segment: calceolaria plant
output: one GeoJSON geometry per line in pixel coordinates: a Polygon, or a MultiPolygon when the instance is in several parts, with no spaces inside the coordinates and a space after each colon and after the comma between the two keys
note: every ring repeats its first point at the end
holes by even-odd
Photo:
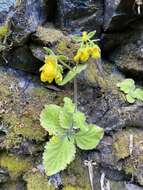
{"type": "Polygon", "coordinates": [[[126,99],[129,103],[134,103],[136,99],[143,101],[143,89],[139,88],[136,88],[135,83],[133,79],[126,79],[121,82],[117,84],[117,88],[118,86],[122,92],[124,92],[126,99]]]}
{"type": "Polygon", "coordinates": [[[43,128],[48,131],[50,135],[52,135],[51,139],[50,140],[45,146],[45,150],[43,156],[43,162],[46,174],[49,176],[53,175],[62,170],[64,170],[69,163],[74,160],[76,151],[76,146],[83,150],[90,150],[96,148],[96,147],[102,138],[104,133],[103,129],[95,125],[86,123],[86,119],[84,113],[81,112],[76,110],[75,104],[73,104],[71,99],[70,99],[66,97],[64,99],[64,106],[62,107],[53,104],[47,105],[45,107],[41,113],[40,117],[40,121],[43,128]]]}
{"type": "Polygon", "coordinates": [[[69,61],[67,57],[63,55],[56,55],[52,50],[48,48],[44,48],[46,54],[45,57],[45,64],[40,68],[41,76],[41,81],[51,83],[54,81],[61,86],[66,84],[74,78],[74,103],[72,103],[72,100],[66,97],[64,99],[64,106],[62,107],[58,106],[54,104],[46,105],[42,111],[40,117],[41,126],[52,136],[49,142],[47,142],[43,156],[43,164],[47,175],[50,176],[62,170],[64,170],[69,163],[74,160],[76,151],[76,146],[84,150],[90,150],[96,148],[96,147],[102,138],[104,133],[103,129],[95,125],[91,124],[87,124],[86,119],[84,113],[77,111],[77,83],[76,76],[88,67],[86,63],[90,57],[96,60],[100,58],[101,54],[100,48],[95,44],[96,40],[92,40],[92,39],[96,32],[83,32],[82,36],[73,36],[73,39],[77,44],[79,48],[77,52],[72,61],[74,63],[72,67],[66,63],[69,61]],[[65,68],[70,70],[65,74],[65,77],[63,77],[63,72],[65,68]]]}

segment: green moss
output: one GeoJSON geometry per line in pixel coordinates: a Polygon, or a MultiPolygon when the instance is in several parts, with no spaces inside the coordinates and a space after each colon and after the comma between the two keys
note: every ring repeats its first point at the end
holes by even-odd
{"type": "Polygon", "coordinates": [[[67,55],[65,56],[69,57],[70,60],[73,60],[74,55],[75,55],[78,48],[77,45],[66,39],[64,39],[60,41],[57,45],[55,49],[55,53],[58,54],[67,55]]]}
{"type": "Polygon", "coordinates": [[[69,185],[65,187],[64,186],[63,190],[83,190],[81,188],[69,185]]]}
{"type": "Polygon", "coordinates": [[[45,130],[41,127],[39,121],[35,121],[31,119],[31,118],[27,116],[23,116],[21,119],[20,125],[14,127],[14,133],[18,135],[21,135],[26,138],[32,140],[42,141],[44,138],[46,134],[45,130]]]}
{"type": "Polygon", "coordinates": [[[22,141],[22,137],[21,137],[17,135],[13,132],[11,132],[7,134],[1,146],[4,148],[9,149],[14,148],[18,148],[20,145],[22,141]]]}
{"type": "Polygon", "coordinates": [[[6,122],[9,126],[11,128],[16,126],[19,125],[20,121],[20,119],[18,118],[16,113],[15,112],[11,112],[11,114],[9,111],[7,114],[6,112],[3,116],[3,120],[5,124],[6,122]]]}
{"type": "Polygon", "coordinates": [[[8,30],[8,26],[9,25],[5,24],[1,26],[0,27],[0,40],[4,38],[7,34],[9,29],[8,30]]]}
{"type": "Polygon", "coordinates": [[[64,36],[62,32],[62,31],[56,29],[56,27],[55,29],[53,25],[48,23],[49,24],[43,27],[44,26],[40,26],[38,27],[35,35],[38,37],[39,41],[41,41],[45,44],[50,44],[48,43],[53,44],[54,44],[58,42],[59,40],[64,38],[64,36]]]}
{"type": "Polygon", "coordinates": [[[62,173],[62,181],[64,186],[66,190],[68,190],[68,187],[70,187],[69,189],[73,190],[73,188],[79,190],[89,190],[91,189],[89,180],[88,171],[86,165],[85,167],[82,159],[81,161],[80,155],[77,154],[76,159],[75,161],[71,163],[67,169],[63,172],[62,173]]]}
{"type": "Polygon", "coordinates": [[[32,163],[27,159],[21,158],[14,155],[6,154],[5,155],[4,153],[0,155],[0,167],[5,168],[9,171],[10,176],[15,179],[16,178],[22,174],[22,173],[26,171],[32,167],[32,163]]]}
{"type": "Polygon", "coordinates": [[[17,7],[20,6],[21,2],[21,0],[16,0],[15,6],[17,7]]]}
{"type": "Polygon", "coordinates": [[[129,156],[130,155],[129,148],[129,137],[127,132],[125,130],[124,132],[120,132],[115,135],[114,138],[113,149],[115,156],[119,159],[123,159],[129,156]]]}
{"type": "Polygon", "coordinates": [[[115,155],[118,159],[123,159],[129,157],[129,156],[136,157],[142,162],[143,162],[143,158],[142,153],[140,155],[139,152],[142,151],[142,139],[143,131],[139,129],[135,128],[130,128],[123,131],[116,133],[114,136],[113,150],[115,155]],[[133,137],[133,152],[131,156],[130,154],[130,138],[131,134],[133,137]]]}
{"type": "Polygon", "coordinates": [[[141,129],[135,128],[127,128],[127,129],[117,133],[114,137],[114,141],[113,146],[115,156],[121,161],[122,165],[122,169],[124,170],[126,174],[131,174],[136,177],[137,177],[137,180],[141,174],[141,167],[143,164],[143,156],[142,151],[143,147],[142,140],[143,132],[141,129]],[[132,134],[133,139],[132,153],[130,153],[130,138],[132,134]]]}
{"type": "Polygon", "coordinates": [[[17,185],[16,181],[8,181],[7,183],[1,184],[0,188],[3,190],[16,190],[17,189],[17,185]]]}
{"type": "Polygon", "coordinates": [[[27,190],[54,190],[55,188],[51,185],[48,184],[47,176],[42,175],[40,172],[30,172],[26,174],[25,173],[24,179],[27,183],[27,190]]]}
{"type": "Polygon", "coordinates": [[[3,98],[7,97],[12,95],[12,93],[9,88],[10,87],[3,85],[5,84],[0,84],[0,99],[3,100],[3,98]]]}
{"type": "Polygon", "coordinates": [[[137,172],[137,168],[135,167],[136,165],[135,159],[134,161],[129,159],[130,160],[126,160],[123,165],[123,170],[124,170],[126,174],[135,174],[137,172]]]}
{"type": "Polygon", "coordinates": [[[45,130],[40,126],[40,122],[38,120],[34,120],[29,116],[31,115],[26,116],[22,116],[20,119],[18,116],[15,112],[11,112],[13,113],[8,113],[4,114],[3,119],[4,123],[8,125],[9,127],[9,132],[6,138],[10,141],[9,142],[7,141],[8,145],[11,140],[11,144],[14,140],[15,142],[16,135],[18,139],[19,134],[20,135],[25,138],[32,140],[41,141],[43,140],[46,134],[45,130]]]}

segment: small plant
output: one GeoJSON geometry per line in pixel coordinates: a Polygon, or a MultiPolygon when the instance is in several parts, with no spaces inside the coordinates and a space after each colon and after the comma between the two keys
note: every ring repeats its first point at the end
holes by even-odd
{"type": "Polygon", "coordinates": [[[49,105],[46,105],[42,112],[41,111],[40,121],[43,128],[48,131],[51,136],[52,134],[52,137],[49,142],[45,145],[45,150],[43,156],[43,162],[46,173],[49,176],[53,175],[62,170],[64,170],[69,163],[74,160],[76,151],[76,145],[81,149],[86,150],[90,150],[96,148],[96,147],[102,138],[104,133],[103,129],[95,125],[86,123],[86,119],[84,113],[81,112],[76,110],[76,106],[72,102],[72,100],[66,97],[64,99],[64,106],[62,107],[53,104],[49,105]]]}
{"type": "Polygon", "coordinates": [[[135,83],[133,79],[125,79],[125,80],[117,84],[117,88],[118,86],[122,92],[123,91],[125,94],[126,100],[130,103],[134,103],[136,99],[143,101],[143,89],[137,88],[135,87],[135,83]]]}
{"type": "Polygon", "coordinates": [[[81,72],[87,68],[87,64],[84,63],[91,57],[96,60],[101,57],[101,52],[99,47],[94,43],[98,40],[90,40],[95,34],[95,32],[83,32],[82,36],[73,36],[73,40],[78,44],[79,48],[76,54],[73,59],[74,63],[73,67],[67,64],[68,58],[63,55],[55,55],[53,51],[46,47],[44,49],[46,54],[45,57],[45,64],[40,68],[41,76],[41,81],[51,83],[54,81],[61,86],[66,84],[74,78],[74,103],[72,103],[72,100],[66,97],[64,99],[64,106],[62,107],[53,104],[44,106],[45,107],[41,113],[40,118],[41,125],[44,129],[48,131],[50,136],[52,136],[49,142],[47,142],[43,156],[43,164],[47,175],[50,176],[62,170],[64,170],[69,163],[74,160],[76,151],[76,145],[81,149],[86,150],[90,150],[96,147],[102,138],[104,133],[103,129],[95,125],[86,123],[86,119],[84,113],[77,111],[77,83],[76,76],[81,72]],[[65,68],[69,70],[65,75],[63,78],[63,72],[65,68]]]}

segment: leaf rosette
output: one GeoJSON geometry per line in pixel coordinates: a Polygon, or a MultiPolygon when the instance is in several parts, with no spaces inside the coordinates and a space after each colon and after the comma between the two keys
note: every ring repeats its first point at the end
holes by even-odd
{"type": "Polygon", "coordinates": [[[83,150],[90,150],[96,148],[100,141],[103,137],[104,133],[103,129],[95,125],[89,124],[86,123],[86,119],[84,114],[80,111],[76,111],[75,106],[72,102],[72,100],[66,97],[64,99],[64,106],[62,107],[51,104],[52,105],[46,105],[42,112],[41,111],[40,120],[41,124],[43,128],[52,134],[53,134],[53,136],[49,142],[47,142],[43,156],[43,162],[46,174],[49,176],[55,174],[60,171],[65,169],[70,162],[74,160],[76,151],[76,146],[83,150]]]}

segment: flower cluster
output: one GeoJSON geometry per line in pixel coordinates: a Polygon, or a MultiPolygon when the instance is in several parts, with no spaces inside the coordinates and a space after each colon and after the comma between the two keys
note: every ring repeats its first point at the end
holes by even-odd
{"type": "Polygon", "coordinates": [[[54,55],[46,55],[45,58],[45,64],[41,67],[39,71],[41,72],[41,81],[43,82],[47,82],[52,83],[55,78],[55,81],[58,85],[62,80],[62,70],[63,72],[62,66],[58,64],[58,61],[56,56],[54,55]]]}
{"type": "Polygon", "coordinates": [[[95,45],[91,47],[89,46],[82,48],[80,48],[74,58],[74,61],[77,62],[81,61],[82,62],[86,62],[90,57],[90,56],[95,59],[99,59],[101,57],[101,53],[100,48],[96,45],[95,45]]]}
{"type": "Polygon", "coordinates": [[[77,62],[86,62],[90,57],[90,56],[95,59],[99,59],[101,56],[101,51],[98,45],[97,45],[88,38],[88,36],[87,32],[83,32],[82,36],[81,45],[80,49],[78,50],[76,56],[75,54],[74,61],[77,62]]]}
{"type": "Polygon", "coordinates": [[[91,57],[96,60],[100,58],[101,56],[101,51],[98,45],[95,42],[98,40],[92,40],[96,32],[97,31],[92,31],[94,32],[88,32],[90,33],[84,32],[83,31],[82,36],[75,35],[74,34],[73,39],[79,46],[79,48],[76,54],[73,59],[76,64],[77,65],[73,68],[66,64],[66,61],[68,61],[68,59],[66,56],[62,55],[55,55],[53,51],[50,49],[46,47],[43,49],[45,50],[47,55],[45,57],[45,64],[41,67],[39,71],[41,72],[41,81],[43,82],[47,82],[52,83],[54,80],[58,85],[62,85],[65,84],[71,80],[85,68],[83,64],[78,64],[81,62],[86,62],[91,57]],[[70,70],[64,78],[64,80],[62,75],[63,71],[63,66],[69,69],[70,70]],[[61,65],[57,64],[60,63],[61,65]]]}

